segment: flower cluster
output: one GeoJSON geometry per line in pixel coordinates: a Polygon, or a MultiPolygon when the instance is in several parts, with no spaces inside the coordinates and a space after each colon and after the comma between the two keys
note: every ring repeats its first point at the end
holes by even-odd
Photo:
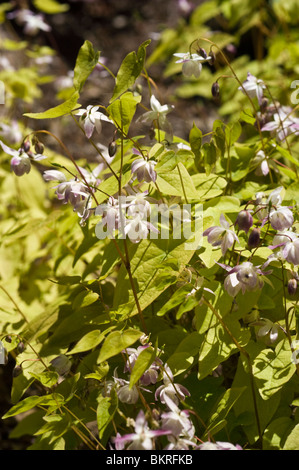
{"type": "MultiPolygon", "coordinates": [[[[118,433],[112,440],[111,445],[114,450],[151,450],[155,449],[172,450],[202,450],[212,442],[201,443],[196,437],[195,428],[188,410],[180,408],[180,403],[190,396],[189,391],[181,384],[175,383],[172,371],[167,364],[163,364],[161,357],[156,357],[140,378],[137,384],[130,387],[130,376],[139,355],[151,345],[147,343],[135,348],[128,348],[122,352],[126,356],[126,360],[123,372],[129,376],[125,379],[119,377],[115,370],[113,379],[105,388],[104,395],[109,396],[113,387],[115,388],[119,401],[128,405],[136,405],[140,398],[140,392],[154,393],[155,406],[153,410],[147,409],[146,414],[141,408],[135,420],[129,419],[127,424],[134,427],[134,432],[122,435],[118,433]],[[162,382],[153,392],[149,387],[158,385],[161,380],[162,382]]],[[[240,446],[236,447],[229,443],[218,443],[219,450],[240,450],[240,446]]]]}
{"type": "MultiPolygon", "coordinates": [[[[233,229],[234,226],[247,235],[247,245],[250,250],[255,250],[261,245],[261,231],[265,226],[275,231],[272,240],[272,245],[267,246],[274,251],[262,266],[255,266],[252,262],[250,258],[233,266],[217,263],[228,272],[224,282],[224,287],[230,296],[234,297],[240,292],[244,293],[263,288],[265,276],[272,271],[265,271],[266,267],[274,260],[280,259],[289,263],[294,266],[299,265],[299,238],[297,233],[292,228],[294,221],[294,215],[291,207],[282,205],[283,199],[283,187],[278,187],[271,192],[268,196],[261,192],[257,193],[254,201],[252,201],[254,208],[249,210],[247,206],[238,213],[235,223],[231,227],[222,213],[220,217],[220,226],[214,226],[205,230],[203,234],[214,247],[221,247],[222,255],[225,255],[228,249],[232,248],[235,242],[239,243],[239,239],[233,229]],[[255,221],[256,226],[253,227],[255,221]]],[[[291,290],[296,290],[297,285],[292,280],[291,290]]],[[[296,279],[296,273],[292,273],[292,279],[296,279]]]]}

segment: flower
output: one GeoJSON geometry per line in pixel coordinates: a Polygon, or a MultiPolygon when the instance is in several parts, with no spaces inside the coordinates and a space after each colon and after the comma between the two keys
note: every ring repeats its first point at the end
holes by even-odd
{"type": "Polygon", "coordinates": [[[155,122],[160,129],[164,130],[169,133],[171,133],[171,127],[167,119],[167,114],[173,110],[174,106],[170,105],[162,105],[154,95],[151,95],[150,101],[151,111],[148,111],[141,115],[137,120],[137,122],[150,123],[155,122]]]}
{"type": "Polygon", "coordinates": [[[0,134],[5,140],[10,142],[11,144],[15,144],[20,142],[22,138],[22,134],[20,130],[18,122],[14,120],[12,120],[10,124],[5,124],[3,121],[0,125],[0,134]]]}
{"type": "Polygon", "coordinates": [[[230,227],[229,223],[225,218],[223,214],[221,214],[220,219],[220,226],[214,226],[209,228],[203,232],[203,236],[208,236],[208,242],[212,244],[212,246],[217,246],[221,245],[222,255],[225,255],[226,251],[232,246],[235,241],[239,242],[237,235],[228,227],[230,227]]]}
{"type": "Polygon", "coordinates": [[[292,133],[298,135],[299,129],[299,119],[291,116],[292,108],[284,106],[280,106],[277,110],[277,112],[273,114],[273,121],[267,122],[260,130],[265,131],[276,132],[277,137],[279,141],[284,141],[287,136],[292,133]]]}
{"type": "Polygon", "coordinates": [[[171,435],[177,438],[182,437],[187,437],[191,440],[195,434],[195,429],[191,420],[190,421],[188,410],[180,410],[176,404],[168,397],[166,399],[167,405],[170,410],[161,414],[162,425],[162,429],[166,429],[171,431],[171,435]]]}
{"type": "Polygon", "coordinates": [[[294,219],[292,211],[287,207],[285,206],[281,206],[276,209],[271,210],[269,216],[270,223],[273,229],[278,230],[282,230],[290,228],[293,225],[294,219]]]}
{"type": "Polygon", "coordinates": [[[156,181],[157,175],[156,170],[155,172],[154,168],[157,162],[153,161],[154,160],[149,161],[145,159],[141,158],[140,159],[136,159],[132,164],[131,169],[132,173],[135,174],[139,182],[146,181],[147,183],[154,182],[156,181]]]}
{"type": "Polygon", "coordinates": [[[252,98],[257,97],[258,99],[259,104],[261,104],[263,96],[263,91],[266,87],[264,83],[261,79],[258,79],[250,73],[248,71],[247,78],[243,83],[238,89],[244,93],[245,94],[247,93],[250,98],[252,98]]]}
{"type": "Polygon", "coordinates": [[[51,31],[51,26],[44,22],[44,16],[41,14],[35,14],[31,11],[27,9],[20,9],[10,13],[7,16],[8,19],[16,19],[16,22],[21,25],[24,25],[24,33],[33,36],[37,34],[39,30],[45,31],[47,32],[51,31]]]}
{"type": "Polygon", "coordinates": [[[135,421],[135,433],[127,434],[113,438],[113,441],[116,446],[119,446],[128,442],[132,443],[126,448],[129,450],[153,450],[153,439],[158,436],[165,435],[171,432],[167,430],[150,430],[144,414],[143,410],[140,410],[135,421]]]}
{"type": "Polygon", "coordinates": [[[282,254],[285,260],[294,265],[299,265],[299,239],[297,236],[296,238],[286,243],[282,250],[282,254]]]}
{"type": "Polygon", "coordinates": [[[198,446],[199,450],[243,450],[241,446],[237,444],[238,445],[234,445],[228,442],[226,442],[216,441],[215,443],[209,442],[205,442],[201,444],[198,446]]]}
{"type": "Polygon", "coordinates": [[[138,213],[133,219],[126,220],[126,224],[124,228],[124,232],[130,239],[134,243],[138,243],[141,239],[146,239],[150,231],[157,233],[160,231],[152,224],[146,220],[143,219],[143,213],[138,213]]]}
{"type": "Polygon", "coordinates": [[[190,77],[193,75],[197,78],[200,76],[202,68],[202,62],[206,62],[212,58],[209,56],[205,58],[200,55],[195,53],[191,54],[190,55],[190,51],[185,53],[178,53],[172,54],[180,59],[175,62],[178,63],[182,63],[182,72],[186,77],[190,77]]]}
{"type": "Polygon", "coordinates": [[[260,276],[262,275],[269,274],[269,272],[264,272],[258,267],[254,266],[251,262],[247,261],[241,264],[236,266],[233,269],[229,266],[217,263],[229,272],[224,282],[224,287],[230,296],[234,297],[242,290],[243,295],[247,291],[253,291],[259,288],[262,288],[264,283],[260,276]]]}
{"type": "Polygon", "coordinates": [[[271,345],[273,343],[277,340],[278,336],[278,326],[274,324],[271,320],[264,318],[263,318],[258,321],[251,323],[251,325],[260,327],[258,330],[257,334],[258,338],[265,337],[271,345]]]}
{"type": "Polygon", "coordinates": [[[275,171],[277,171],[276,165],[274,163],[268,156],[266,156],[263,150],[259,150],[253,160],[252,159],[252,164],[255,168],[255,174],[258,176],[265,176],[269,174],[270,168],[270,167],[275,171]]]}
{"type": "Polygon", "coordinates": [[[113,121],[109,119],[106,115],[98,111],[99,106],[88,105],[86,109],[81,109],[76,112],[76,115],[80,116],[79,120],[83,125],[85,133],[87,138],[91,138],[95,127],[97,132],[101,134],[102,126],[102,121],[109,122],[113,124],[113,121]]]}
{"type": "Polygon", "coordinates": [[[190,392],[183,386],[179,384],[173,383],[173,375],[169,367],[165,363],[163,375],[163,380],[164,384],[158,387],[155,393],[155,399],[167,404],[169,403],[169,399],[173,403],[177,405],[179,402],[179,400],[184,400],[186,396],[190,396],[190,392]]]}
{"type": "Polygon", "coordinates": [[[35,155],[31,152],[25,152],[24,148],[22,147],[18,150],[11,148],[6,145],[0,140],[0,145],[5,152],[13,157],[10,164],[11,165],[11,169],[17,176],[21,176],[25,174],[30,172],[31,168],[31,160],[38,161],[48,157],[40,154],[35,154],[35,155]]]}

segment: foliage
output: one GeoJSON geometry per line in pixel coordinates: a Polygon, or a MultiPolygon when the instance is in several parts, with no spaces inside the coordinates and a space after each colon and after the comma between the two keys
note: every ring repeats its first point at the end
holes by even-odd
{"type": "MultiPolygon", "coordinates": [[[[1,344],[14,365],[10,407],[1,419],[23,415],[9,437],[32,436],[31,450],[113,449],[237,449],[298,450],[298,267],[299,261],[298,214],[298,121],[291,84],[297,73],[298,35],[295,19],[296,2],[269,2],[210,0],[195,9],[176,29],[165,30],[153,52],[147,57],[148,40],[124,58],[116,75],[108,71],[115,82],[105,106],[87,95],[91,74],[101,61],[101,54],[87,39],[78,52],[71,83],[65,95],[57,94],[58,104],[37,112],[34,103],[42,94],[40,86],[53,80],[36,65],[36,59],[53,51],[34,46],[34,41],[2,42],[1,49],[31,56],[33,65],[21,66],[17,73],[7,67],[0,74],[6,88],[5,118],[1,124],[0,183],[2,196],[0,260],[1,344]],[[152,64],[168,60],[165,76],[177,82],[176,99],[205,99],[208,106],[218,101],[219,117],[206,135],[194,121],[188,136],[175,135],[170,118],[176,111],[176,100],[169,104],[158,102],[158,86],[148,72],[152,64]],[[48,119],[75,124],[98,159],[74,158],[67,145],[48,128],[48,119]],[[258,56],[237,55],[230,60],[226,52],[254,31],[258,56]],[[111,141],[105,150],[96,145],[98,136],[104,127],[111,131],[111,141]],[[15,105],[20,99],[23,115],[18,121],[11,119],[15,105]],[[184,53],[183,62],[172,55],[184,53]],[[284,29],[296,42],[287,40],[284,29]],[[80,103],[93,102],[85,108],[80,103]]],[[[52,1],[33,3],[43,13],[54,14],[66,11],[67,5],[52,1]]]]}

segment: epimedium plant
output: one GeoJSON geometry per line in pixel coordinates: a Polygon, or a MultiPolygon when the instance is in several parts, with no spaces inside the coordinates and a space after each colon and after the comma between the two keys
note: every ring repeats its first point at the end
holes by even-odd
{"type": "MultiPolygon", "coordinates": [[[[9,206],[1,223],[3,234],[1,252],[6,252],[10,272],[0,274],[9,282],[0,285],[3,302],[1,345],[15,361],[11,394],[12,405],[2,420],[30,411],[13,430],[11,436],[33,435],[31,449],[152,450],[156,449],[219,450],[263,449],[298,450],[298,292],[297,288],[299,256],[297,194],[298,161],[293,151],[298,133],[298,121],[293,110],[274,101],[268,84],[251,73],[241,81],[220,47],[209,39],[195,38],[183,53],[175,53],[174,62],[182,64],[182,72],[200,81],[202,69],[214,63],[216,50],[230,69],[240,94],[248,100],[248,108],[230,122],[215,120],[212,131],[205,136],[194,122],[187,139],[175,135],[170,121],[176,105],[163,103],[156,85],[145,65],[149,40],[125,57],[116,75],[108,69],[115,83],[108,103],[80,105],[88,78],[101,59],[100,53],[86,40],[77,54],[72,88],[65,102],[39,113],[25,113],[29,121],[69,118],[98,153],[96,164],[74,158],[67,145],[47,129],[27,130],[19,146],[1,140],[3,165],[1,184],[7,199],[19,212],[12,215],[9,206]],[[112,132],[108,148],[99,147],[96,141],[104,126],[112,132]],[[61,155],[44,144],[46,137],[60,146],[61,155]],[[146,91],[140,93],[136,80],[145,82],[146,91]],[[145,132],[136,134],[133,129],[135,123],[145,132]]],[[[217,96],[222,87],[211,81],[210,93],[217,96]]]]}

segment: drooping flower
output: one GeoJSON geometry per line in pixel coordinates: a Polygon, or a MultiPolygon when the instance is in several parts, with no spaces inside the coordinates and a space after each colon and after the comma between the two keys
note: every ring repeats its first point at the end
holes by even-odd
{"type": "Polygon", "coordinates": [[[197,79],[200,75],[202,70],[202,63],[207,61],[211,59],[211,57],[210,56],[204,57],[196,53],[193,53],[187,52],[185,53],[178,53],[172,54],[179,59],[175,62],[178,63],[182,63],[182,73],[187,77],[191,77],[193,74],[197,79]]]}
{"type": "Polygon", "coordinates": [[[159,230],[151,223],[143,218],[143,214],[139,213],[132,219],[127,219],[126,224],[124,228],[124,232],[130,239],[134,243],[139,243],[140,240],[147,238],[149,232],[159,233],[159,230]]]}
{"type": "Polygon", "coordinates": [[[183,386],[179,384],[173,382],[173,375],[169,367],[165,363],[163,374],[163,385],[159,386],[155,393],[155,399],[161,401],[161,403],[167,403],[170,399],[174,404],[178,405],[180,400],[184,400],[186,396],[190,396],[190,392],[183,386]]]}
{"type": "Polygon", "coordinates": [[[247,291],[254,291],[263,287],[264,283],[262,276],[270,273],[269,271],[265,272],[258,266],[254,266],[250,261],[246,261],[232,268],[229,266],[219,263],[217,263],[227,271],[229,272],[225,279],[224,283],[224,287],[230,296],[235,297],[241,290],[243,294],[247,291]]]}
{"type": "Polygon", "coordinates": [[[31,161],[38,161],[48,157],[40,154],[34,154],[31,152],[26,152],[22,146],[18,151],[9,147],[0,140],[0,145],[5,153],[12,156],[11,163],[11,169],[17,176],[21,176],[25,174],[30,172],[31,168],[31,161]]]}
{"type": "Polygon", "coordinates": [[[187,437],[191,439],[195,436],[195,429],[193,424],[189,417],[189,411],[184,409],[182,411],[173,401],[169,396],[170,395],[165,395],[167,405],[169,410],[161,414],[162,429],[166,429],[171,431],[171,435],[177,438],[182,437],[187,437]]]}
{"type": "Polygon", "coordinates": [[[282,230],[290,228],[293,224],[294,220],[294,217],[292,212],[288,207],[284,206],[281,206],[276,209],[273,209],[270,211],[269,218],[270,223],[273,229],[278,230],[282,230]]]}
{"type": "Polygon", "coordinates": [[[253,98],[257,97],[259,104],[261,104],[263,96],[263,91],[266,87],[264,83],[261,79],[258,79],[249,72],[248,71],[247,78],[242,84],[242,88],[240,85],[239,90],[242,91],[245,95],[246,93],[251,97],[249,98],[253,98]]]}
{"type": "Polygon", "coordinates": [[[156,181],[157,175],[157,174],[154,168],[157,162],[156,162],[152,160],[148,160],[141,158],[134,160],[134,161],[131,166],[131,170],[134,175],[136,175],[137,179],[139,182],[146,181],[147,183],[154,182],[156,181]]]}
{"type": "Polygon", "coordinates": [[[112,120],[107,117],[104,113],[98,111],[99,106],[88,105],[86,109],[80,109],[76,111],[76,115],[80,116],[79,122],[82,123],[87,138],[91,138],[95,128],[96,128],[97,132],[101,134],[102,126],[102,121],[105,121],[114,124],[112,120]]]}
{"type": "Polygon", "coordinates": [[[222,213],[220,216],[220,226],[214,226],[207,229],[203,232],[203,236],[207,236],[208,242],[212,244],[212,246],[221,246],[222,255],[225,255],[226,251],[231,248],[235,241],[239,242],[238,238],[234,231],[230,229],[230,225],[222,213]]]}
{"type": "Polygon", "coordinates": [[[299,131],[299,119],[291,115],[292,111],[292,108],[285,106],[281,106],[277,108],[277,111],[273,115],[273,120],[268,122],[262,127],[261,131],[268,131],[276,134],[279,141],[284,141],[286,137],[290,134],[294,134],[298,135],[299,131]]]}

